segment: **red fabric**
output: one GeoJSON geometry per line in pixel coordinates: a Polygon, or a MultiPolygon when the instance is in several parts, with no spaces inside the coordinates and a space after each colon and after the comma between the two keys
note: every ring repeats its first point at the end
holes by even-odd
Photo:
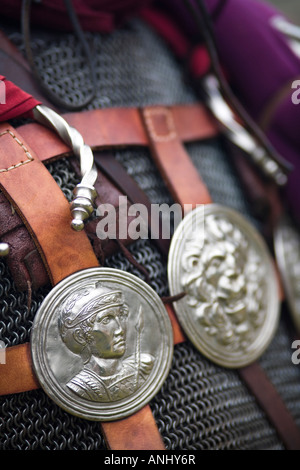
{"type": "MultiPolygon", "coordinates": [[[[88,31],[108,33],[118,26],[128,18],[135,14],[143,7],[151,2],[150,0],[73,0],[73,6],[76,12],[83,30],[88,31]]],[[[57,30],[66,31],[73,31],[63,0],[44,0],[39,3],[32,2],[31,11],[31,23],[39,27],[45,27],[57,30]]],[[[21,8],[22,0],[1,0],[1,15],[9,17],[13,19],[19,19],[21,15],[21,8]]]]}
{"type": "Polygon", "coordinates": [[[191,45],[185,35],[181,33],[180,29],[177,26],[170,18],[163,13],[154,9],[150,8],[144,8],[139,15],[142,18],[158,32],[170,46],[179,59],[186,59],[191,50],[191,45]]]}
{"type": "Polygon", "coordinates": [[[0,75],[0,121],[3,122],[13,118],[28,115],[30,116],[30,111],[39,104],[42,104],[30,95],[23,91],[11,82],[5,79],[5,77],[0,75]]]}
{"type": "Polygon", "coordinates": [[[199,45],[200,46],[196,47],[191,55],[190,62],[190,70],[192,74],[192,76],[197,77],[202,77],[206,75],[210,71],[211,67],[211,61],[208,53],[206,47],[199,45]]]}

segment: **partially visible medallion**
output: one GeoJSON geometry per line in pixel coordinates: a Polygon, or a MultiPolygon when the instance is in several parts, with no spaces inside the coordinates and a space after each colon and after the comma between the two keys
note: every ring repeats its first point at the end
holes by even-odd
{"type": "Polygon", "coordinates": [[[276,257],[287,300],[294,323],[298,331],[300,331],[300,234],[289,219],[283,217],[280,221],[275,232],[274,238],[274,242],[276,257]]]}
{"type": "Polygon", "coordinates": [[[130,274],[116,269],[106,268],[91,268],[71,275],[54,287],[43,302],[35,318],[31,338],[31,346],[34,368],[41,385],[47,394],[59,405],[67,411],[82,418],[99,421],[109,421],[123,418],[134,413],[150,401],[162,385],[170,369],[173,351],[173,337],[171,324],[164,305],[152,288],[138,278],[130,274]]]}
{"type": "Polygon", "coordinates": [[[171,296],[184,291],[186,295],[174,304],[178,319],[188,337],[198,350],[215,363],[230,368],[237,368],[245,366],[256,360],[265,350],[271,341],[278,326],[279,314],[279,299],[277,279],[271,258],[262,237],[248,221],[232,209],[215,204],[200,206],[185,217],[177,228],[172,239],[169,256],[168,271],[171,296]]]}

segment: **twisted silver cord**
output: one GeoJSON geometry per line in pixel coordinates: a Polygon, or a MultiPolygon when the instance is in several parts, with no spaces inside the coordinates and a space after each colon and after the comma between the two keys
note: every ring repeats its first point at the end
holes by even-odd
{"type": "Polygon", "coordinates": [[[34,118],[40,123],[54,130],[61,138],[72,150],[75,156],[79,159],[82,179],[74,190],[74,199],[71,204],[71,211],[73,218],[71,225],[74,230],[78,231],[84,229],[84,220],[88,218],[93,211],[93,202],[96,196],[96,192],[94,186],[97,176],[97,171],[94,162],[93,152],[89,146],[85,144],[82,136],[76,129],[68,124],[64,118],[54,111],[46,106],[42,105],[38,105],[33,111],[34,118]]]}

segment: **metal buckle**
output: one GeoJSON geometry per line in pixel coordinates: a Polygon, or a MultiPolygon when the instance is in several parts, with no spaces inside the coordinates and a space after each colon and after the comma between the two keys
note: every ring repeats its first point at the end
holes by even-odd
{"type": "Polygon", "coordinates": [[[169,287],[171,295],[183,291],[187,295],[173,304],[178,318],[186,334],[197,349],[213,362],[227,368],[239,368],[254,362],[265,350],[274,336],[278,324],[279,314],[279,300],[277,280],[274,267],[264,242],[259,233],[237,212],[217,204],[211,204],[197,208],[186,216],[178,226],[171,241],[168,264],[169,287]]]}
{"type": "Polygon", "coordinates": [[[162,301],[149,285],[132,275],[116,269],[106,268],[91,268],[74,274],[57,284],[44,300],[34,320],[31,338],[31,347],[34,369],[41,386],[54,402],[70,413],[85,419],[100,421],[110,421],[123,418],[134,413],[150,401],[162,385],[170,369],[173,351],[173,334],[170,320],[162,301]]]}

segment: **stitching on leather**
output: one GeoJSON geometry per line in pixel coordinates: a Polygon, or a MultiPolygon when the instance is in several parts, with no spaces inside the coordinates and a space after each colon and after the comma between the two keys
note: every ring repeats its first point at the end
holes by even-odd
{"type": "Polygon", "coordinates": [[[17,143],[23,150],[26,156],[27,156],[27,160],[22,161],[10,167],[2,169],[0,169],[0,173],[9,171],[17,168],[33,161],[34,159],[28,150],[22,142],[16,137],[14,133],[9,130],[3,131],[5,132],[0,133],[0,137],[5,136],[3,135],[9,134],[17,143]]]}
{"type": "Polygon", "coordinates": [[[176,139],[177,135],[173,118],[172,112],[165,108],[157,108],[153,109],[148,109],[144,110],[145,119],[148,129],[150,135],[154,142],[167,142],[176,139]],[[167,134],[161,134],[157,133],[152,117],[156,115],[165,115],[168,132],[167,134]]]}

